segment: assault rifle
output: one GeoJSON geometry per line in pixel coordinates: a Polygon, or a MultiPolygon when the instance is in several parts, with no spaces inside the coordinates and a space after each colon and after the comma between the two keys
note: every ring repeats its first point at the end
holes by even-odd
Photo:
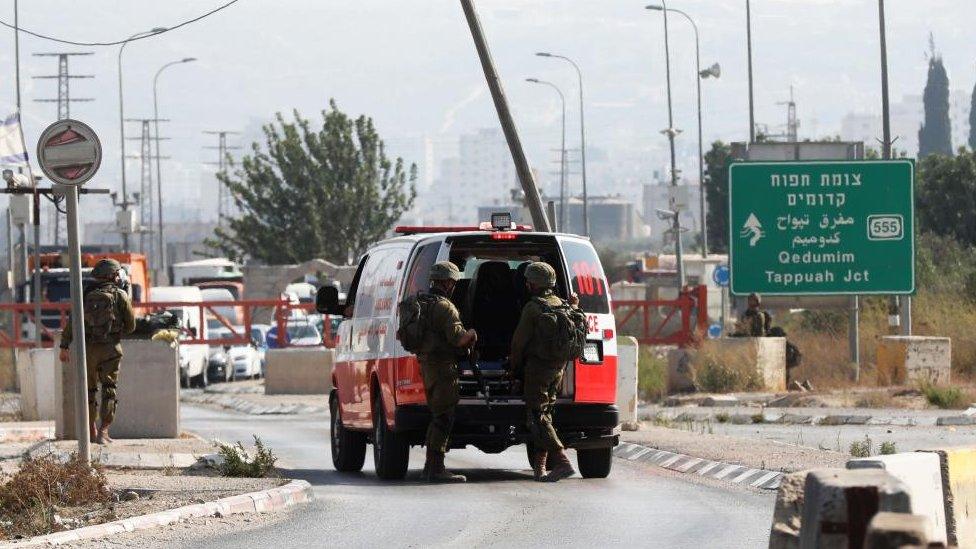
{"type": "Polygon", "coordinates": [[[490,388],[477,362],[478,358],[478,352],[472,348],[468,350],[468,357],[469,365],[482,392],[487,406],[490,410],[490,388]]]}

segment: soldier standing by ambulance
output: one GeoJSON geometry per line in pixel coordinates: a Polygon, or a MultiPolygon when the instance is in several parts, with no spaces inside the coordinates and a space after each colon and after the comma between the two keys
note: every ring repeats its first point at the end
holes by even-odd
{"type": "MultiPolygon", "coordinates": [[[[513,335],[510,359],[514,374],[524,373],[524,398],[527,415],[527,425],[534,444],[534,454],[530,457],[535,480],[553,482],[572,476],[576,473],[552,424],[552,413],[558,391],[562,381],[566,361],[548,359],[547,344],[539,335],[542,316],[551,308],[565,307],[565,302],[553,293],[556,282],[556,272],[548,263],[534,262],[525,269],[526,286],[531,298],[523,308],[520,320],[513,335]],[[553,454],[554,468],[546,475],[545,468],[549,453],[553,454]]],[[[575,310],[578,304],[578,297],[574,294],[567,303],[575,310]]]]}
{"type": "Polygon", "coordinates": [[[462,475],[456,475],[446,470],[444,463],[459,397],[457,356],[459,350],[472,347],[477,342],[477,333],[471,329],[465,330],[460,319],[459,312],[450,299],[457,281],[462,277],[458,267],[449,261],[441,261],[433,265],[430,272],[431,294],[436,297],[426,308],[427,321],[421,345],[417,354],[423,379],[427,403],[432,417],[426,433],[426,462],[424,468],[424,478],[431,482],[463,482],[467,479],[462,475]]]}
{"type": "MultiPolygon", "coordinates": [[[[114,419],[117,402],[117,381],[122,357],[121,336],[131,333],[135,327],[134,313],[128,295],[121,287],[120,263],[113,259],[102,259],[93,267],[92,276],[97,280],[84,291],[84,314],[90,438],[92,442],[102,444],[112,442],[108,430],[114,419]],[[97,397],[99,383],[102,394],[100,426],[96,431],[97,397]]],[[[61,362],[68,362],[73,334],[70,316],[62,334],[60,357],[61,362]]]]}

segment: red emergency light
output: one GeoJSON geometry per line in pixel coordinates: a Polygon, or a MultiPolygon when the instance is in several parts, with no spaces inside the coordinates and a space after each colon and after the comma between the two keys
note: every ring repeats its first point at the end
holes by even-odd
{"type": "Polygon", "coordinates": [[[501,240],[508,241],[515,240],[519,237],[516,233],[512,232],[496,232],[491,234],[492,240],[501,240]]]}
{"type": "MultiPolygon", "coordinates": [[[[404,235],[436,233],[458,232],[499,231],[487,224],[483,224],[479,226],[396,226],[393,233],[404,235]]],[[[529,232],[534,229],[531,225],[520,224],[515,226],[510,230],[522,232],[529,232]]],[[[499,238],[515,240],[514,236],[510,238],[499,238]]],[[[507,234],[503,232],[497,232],[494,234],[507,234]]]]}

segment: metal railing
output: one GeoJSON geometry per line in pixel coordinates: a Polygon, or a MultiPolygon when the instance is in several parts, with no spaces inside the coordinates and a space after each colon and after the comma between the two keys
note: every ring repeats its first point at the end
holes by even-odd
{"type": "Polygon", "coordinates": [[[640,343],[650,345],[676,345],[682,347],[694,345],[708,329],[707,290],[706,286],[686,287],[675,300],[621,300],[612,302],[618,334],[636,337],[640,343]]]}

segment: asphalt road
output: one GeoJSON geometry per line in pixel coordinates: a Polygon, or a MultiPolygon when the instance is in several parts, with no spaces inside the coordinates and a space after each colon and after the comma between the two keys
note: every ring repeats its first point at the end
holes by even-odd
{"type": "Polygon", "coordinates": [[[429,485],[419,481],[424,450],[414,448],[407,480],[394,483],[380,482],[372,473],[371,454],[361,475],[338,474],[331,466],[327,416],[248,416],[183,406],[183,427],[204,436],[229,441],[249,441],[255,433],[280,456],[283,476],[308,480],[315,488],[316,500],[261,528],[188,540],[183,547],[365,547],[492,546],[515,547],[557,546],[588,547],[612,545],[688,548],[719,547],[766,547],[774,495],[724,485],[704,484],[687,477],[643,465],[616,460],[610,478],[601,480],[568,479],[555,484],[534,483],[521,445],[499,455],[488,455],[476,450],[451,451],[446,462],[449,467],[468,476],[467,484],[429,485]]]}

